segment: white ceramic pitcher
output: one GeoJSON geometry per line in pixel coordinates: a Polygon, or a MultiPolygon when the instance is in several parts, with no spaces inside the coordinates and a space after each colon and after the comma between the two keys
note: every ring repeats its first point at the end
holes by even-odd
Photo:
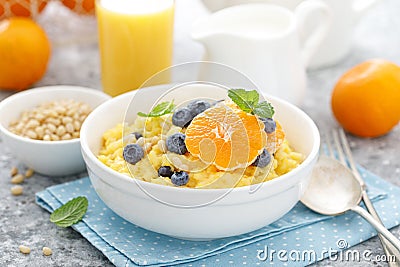
{"type": "Polygon", "coordinates": [[[249,77],[262,92],[280,97],[298,105],[302,103],[306,87],[306,79],[305,68],[323,39],[329,27],[330,21],[330,10],[327,5],[317,0],[307,0],[300,4],[293,12],[286,8],[276,5],[262,3],[241,5],[227,8],[213,14],[195,23],[192,30],[192,38],[204,44],[206,51],[205,60],[222,63],[237,69],[249,77]],[[306,28],[308,18],[316,16],[320,18],[320,23],[313,29],[306,28]]]}
{"type": "MultiPolygon", "coordinates": [[[[322,44],[316,52],[309,65],[312,69],[331,66],[335,64],[345,57],[350,51],[355,27],[360,18],[372,7],[382,0],[322,0],[332,9],[332,24],[327,35],[322,44]]],[[[299,4],[305,0],[202,0],[206,7],[212,12],[232,6],[247,3],[267,3],[280,5],[288,8],[294,10],[298,4],[299,4]]]]}

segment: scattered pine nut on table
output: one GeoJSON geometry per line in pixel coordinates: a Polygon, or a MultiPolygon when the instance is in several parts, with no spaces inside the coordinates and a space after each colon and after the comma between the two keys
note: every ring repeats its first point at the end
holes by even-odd
{"type": "Polygon", "coordinates": [[[20,184],[24,182],[25,177],[21,174],[16,174],[16,175],[12,177],[11,182],[13,184],[20,184]]]}
{"type": "Polygon", "coordinates": [[[17,173],[18,175],[18,168],[16,167],[12,167],[12,169],[10,171],[10,176],[12,177],[16,175],[17,173]]]}
{"type": "Polygon", "coordinates": [[[43,250],[42,248],[43,255],[48,256],[52,255],[52,249],[48,247],[43,247],[43,250]]]}
{"type": "Polygon", "coordinates": [[[32,251],[31,250],[28,246],[22,245],[19,246],[19,251],[24,254],[28,254],[32,251]]]}
{"type": "Polygon", "coordinates": [[[11,186],[11,191],[12,195],[17,196],[22,194],[23,192],[23,187],[21,185],[17,185],[12,187],[11,186]]]}

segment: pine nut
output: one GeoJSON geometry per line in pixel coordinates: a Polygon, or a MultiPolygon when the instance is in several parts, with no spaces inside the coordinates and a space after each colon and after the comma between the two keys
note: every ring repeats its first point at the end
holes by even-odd
{"type": "Polygon", "coordinates": [[[25,127],[28,128],[35,128],[41,124],[36,120],[33,119],[29,121],[28,122],[25,127]]]}
{"type": "Polygon", "coordinates": [[[81,123],[78,121],[74,121],[73,124],[76,131],[79,131],[81,127],[81,123]]]}
{"type": "Polygon", "coordinates": [[[44,128],[41,126],[39,126],[35,128],[35,132],[36,132],[39,138],[43,138],[44,134],[44,128]]]}
{"type": "Polygon", "coordinates": [[[68,122],[69,123],[73,122],[73,119],[70,117],[64,117],[62,118],[62,122],[65,126],[68,122]]]}
{"type": "Polygon", "coordinates": [[[56,131],[56,134],[59,136],[63,136],[66,132],[66,130],[64,126],[60,125],[60,127],[59,125],[56,131]]]}
{"type": "Polygon", "coordinates": [[[151,144],[153,145],[157,144],[159,140],[160,140],[158,136],[155,136],[151,138],[151,144]]]}
{"type": "Polygon", "coordinates": [[[10,172],[10,176],[12,177],[16,175],[17,173],[18,175],[18,168],[16,167],[12,167],[11,171],[10,172]]]}
{"type": "Polygon", "coordinates": [[[26,133],[27,136],[32,139],[37,139],[37,135],[36,132],[32,131],[33,130],[28,130],[26,133]]]}
{"type": "Polygon", "coordinates": [[[52,249],[48,247],[43,247],[42,252],[43,250],[43,255],[48,256],[52,255],[52,249]]]}
{"type": "Polygon", "coordinates": [[[56,126],[50,123],[48,125],[47,123],[47,128],[53,133],[55,133],[57,128],[56,127],[56,126]]]}
{"type": "Polygon", "coordinates": [[[145,139],[142,137],[140,137],[137,141],[136,143],[141,146],[143,147],[145,143],[145,139]]]}
{"type": "Polygon", "coordinates": [[[143,149],[145,152],[149,152],[152,148],[152,144],[150,143],[146,143],[145,145],[144,143],[143,149]]]}
{"type": "Polygon", "coordinates": [[[30,168],[26,170],[25,174],[25,178],[29,178],[34,174],[34,170],[30,168]]]}
{"type": "Polygon", "coordinates": [[[23,187],[19,185],[18,185],[11,187],[11,191],[12,195],[13,195],[17,196],[22,194],[23,192],[23,187]]]}
{"type": "Polygon", "coordinates": [[[72,123],[67,123],[65,127],[67,131],[67,132],[72,133],[73,133],[75,129],[72,123]]]}
{"type": "Polygon", "coordinates": [[[167,153],[167,149],[166,144],[164,140],[159,140],[157,144],[159,149],[162,153],[167,153]]]}
{"type": "Polygon", "coordinates": [[[18,174],[14,176],[13,176],[11,180],[11,183],[14,184],[19,184],[23,182],[24,180],[24,176],[22,174],[18,174]]]}
{"type": "Polygon", "coordinates": [[[72,137],[70,133],[67,133],[60,138],[63,140],[68,140],[72,139],[72,137]]]}
{"type": "Polygon", "coordinates": [[[31,250],[29,247],[22,245],[19,246],[19,251],[24,254],[28,254],[32,251],[31,250]]]}

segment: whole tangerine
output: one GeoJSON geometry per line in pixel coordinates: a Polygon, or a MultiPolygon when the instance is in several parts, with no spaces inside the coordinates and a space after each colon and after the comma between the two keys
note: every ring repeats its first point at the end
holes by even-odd
{"type": "Polygon", "coordinates": [[[46,70],[50,55],[50,43],[43,29],[31,19],[22,17],[14,17],[0,21],[0,88],[12,90],[24,90],[34,83],[41,79],[46,70]]]}
{"type": "Polygon", "coordinates": [[[334,116],[344,129],[353,134],[362,137],[377,137],[388,133],[400,120],[400,66],[386,60],[378,59],[373,59],[362,63],[354,67],[345,73],[338,81],[333,90],[331,100],[331,105],[334,116]]]}
{"type": "Polygon", "coordinates": [[[38,14],[44,9],[47,4],[48,0],[9,0],[5,1],[0,1],[0,19],[3,19],[12,17],[16,16],[29,17],[34,17],[38,14]]]}

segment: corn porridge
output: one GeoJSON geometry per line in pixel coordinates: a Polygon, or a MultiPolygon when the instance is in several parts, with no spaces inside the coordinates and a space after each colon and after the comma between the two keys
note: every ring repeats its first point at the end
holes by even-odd
{"type": "MultiPolygon", "coordinates": [[[[238,101],[235,97],[229,97],[233,100],[218,101],[213,104],[203,100],[194,100],[184,107],[177,108],[171,103],[165,102],[161,104],[166,112],[139,114],[132,125],[125,125],[119,124],[105,132],[102,139],[102,147],[98,155],[99,160],[117,172],[148,182],[170,186],[177,186],[193,188],[225,188],[245,186],[271,180],[296,168],[303,161],[304,155],[293,150],[285,137],[284,131],[279,122],[273,119],[273,107],[263,102],[254,104],[265,108],[258,113],[266,117],[260,117],[257,113],[253,114],[241,107],[242,102],[238,101]]],[[[239,95],[247,92],[237,91],[239,95]]]]}

